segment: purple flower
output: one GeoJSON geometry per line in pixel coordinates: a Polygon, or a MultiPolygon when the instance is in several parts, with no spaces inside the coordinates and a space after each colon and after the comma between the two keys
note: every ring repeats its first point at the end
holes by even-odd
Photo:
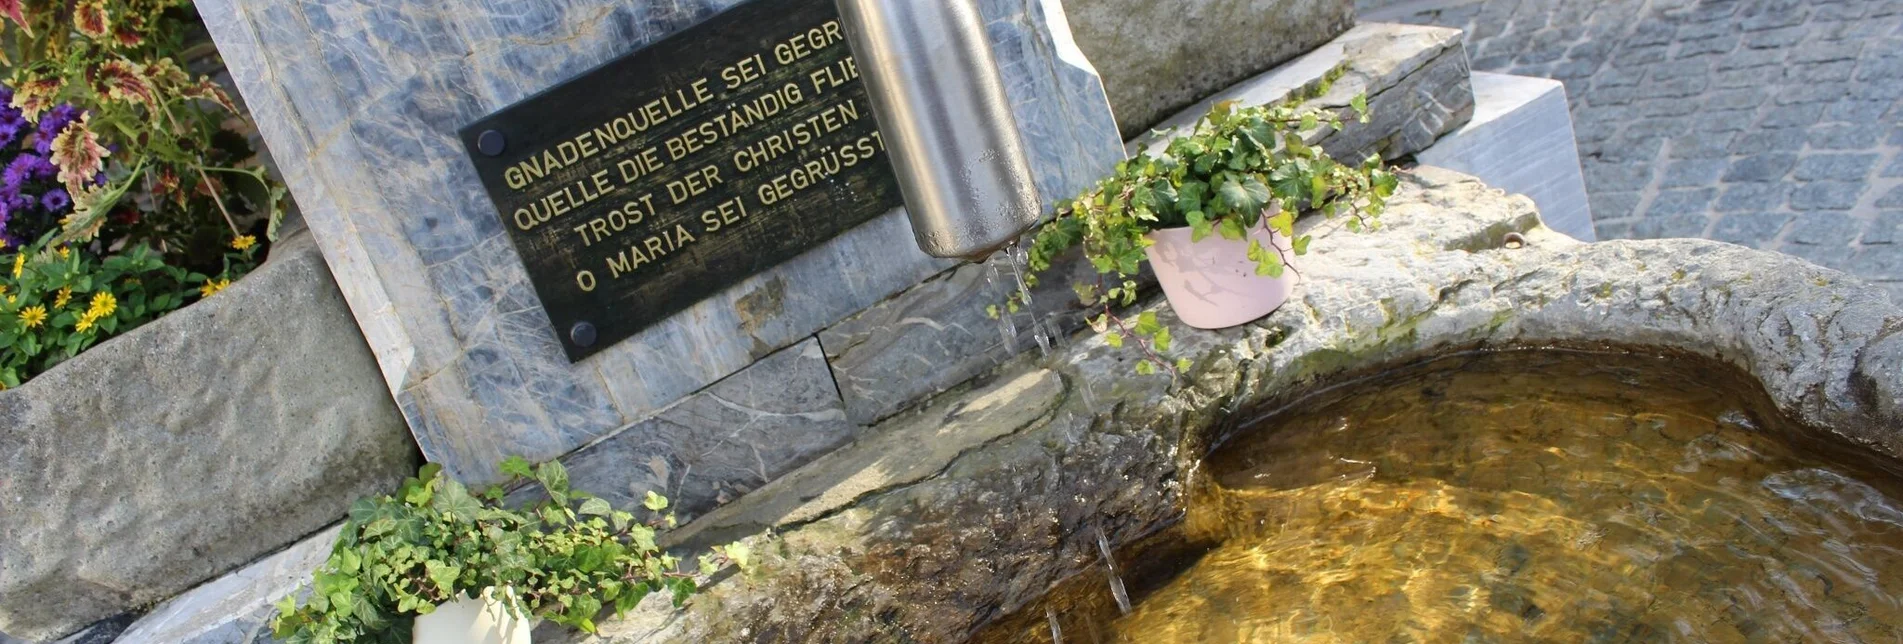
{"type": "Polygon", "coordinates": [[[38,157],[32,168],[33,178],[37,179],[46,180],[55,178],[58,173],[58,167],[46,157],[38,157]]]}
{"type": "Polygon", "coordinates": [[[44,158],[30,154],[22,154],[17,156],[0,171],[0,182],[9,193],[17,194],[31,178],[37,168],[38,163],[42,162],[44,158]]]}
{"type": "Polygon", "coordinates": [[[41,119],[39,126],[39,132],[43,138],[50,139],[55,137],[69,124],[78,118],[82,114],[80,110],[69,104],[62,103],[54,108],[41,119]]]}
{"type": "Polygon", "coordinates": [[[40,204],[44,210],[51,214],[59,214],[65,211],[72,203],[68,194],[64,189],[54,188],[40,197],[40,204]]]}
{"type": "Polygon", "coordinates": [[[21,128],[24,123],[24,120],[9,120],[4,118],[4,115],[0,115],[0,147],[10,146],[14,143],[18,136],[21,128]]]}

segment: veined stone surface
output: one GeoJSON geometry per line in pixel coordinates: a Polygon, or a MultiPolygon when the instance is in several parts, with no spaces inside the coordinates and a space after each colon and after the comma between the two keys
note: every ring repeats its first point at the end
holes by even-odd
{"type": "Polygon", "coordinates": [[[280,242],[267,263],[223,292],[91,349],[0,398],[0,632],[33,640],[55,639],[100,620],[165,599],[332,524],[356,498],[392,488],[419,465],[416,450],[388,393],[376,387],[377,368],[316,249],[305,236],[280,242]]]}
{"type": "MultiPolygon", "coordinates": [[[[205,0],[197,6],[319,242],[424,453],[464,481],[492,480],[504,456],[551,459],[630,424],[852,313],[951,265],[918,252],[902,212],[882,216],[777,267],[738,284],[586,361],[570,365],[454,133],[459,126],[737,4],[734,0],[500,3],[277,0],[205,0]]],[[[1041,191],[1048,197],[1076,192],[1120,159],[1120,139],[1095,73],[1085,67],[1044,0],[985,0],[980,3],[1041,191]]]]}
{"type": "Polygon", "coordinates": [[[817,341],[809,339],[761,360],[701,392],[689,396],[655,416],[563,458],[573,488],[602,497],[618,508],[637,508],[650,490],[670,499],[670,508],[683,522],[729,502],[854,439],[861,428],[848,420],[817,341]]]}
{"type": "MultiPolygon", "coordinates": [[[[1047,387],[979,387],[935,401],[920,419],[982,400],[992,410],[1020,406],[1040,411],[1027,425],[1020,414],[1000,414],[993,428],[961,430],[987,440],[962,450],[928,478],[897,477],[875,490],[853,484],[882,468],[829,457],[785,478],[836,480],[853,500],[818,513],[777,511],[765,495],[745,498],[720,515],[761,517],[776,533],[755,541],[763,573],[747,581],[729,577],[679,611],[652,597],[627,618],[605,622],[598,637],[545,629],[538,642],[783,641],[957,641],[994,617],[1029,603],[1062,578],[1099,565],[1098,534],[1114,545],[1137,539],[1180,517],[1183,463],[1200,455],[1236,409],[1255,409],[1344,373],[1471,346],[1588,342],[1674,348],[1731,362],[1758,378],[1783,412],[1890,455],[1903,456],[1903,313],[1880,288],[1794,258],[1715,242],[1683,240],[1583,244],[1543,227],[1529,198],[1510,195],[1452,171],[1426,167],[1406,175],[1379,232],[1359,236],[1312,220],[1302,223],[1318,238],[1304,270],[1310,277],[1285,307],[1258,322],[1218,332],[1180,326],[1162,301],[1148,305],[1175,332],[1174,353],[1197,363],[1177,387],[1166,377],[1133,374],[1134,351],[1109,348],[1099,337],[1082,338],[1046,360],[1026,356],[1004,367],[992,382],[1013,383],[1055,376],[1068,385],[1054,400],[1047,387]],[[1506,234],[1519,233],[1531,243],[1507,249],[1506,234]]],[[[916,419],[908,414],[870,431],[902,433],[916,419]]],[[[803,497],[826,498],[830,489],[802,492],[803,497]]]]}
{"type": "Polygon", "coordinates": [[[1161,148],[1171,131],[1193,125],[1217,102],[1235,100],[1248,104],[1267,103],[1314,84],[1327,71],[1345,63],[1348,68],[1326,93],[1309,104],[1347,111],[1354,95],[1365,94],[1372,122],[1338,133],[1323,144],[1336,157],[1379,152],[1392,159],[1430,146],[1440,136],[1468,122],[1475,108],[1467,58],[1459,29],[1380,23],[1359,25],[1304,56],[1205,99],[1156,125],[1153,132],[1131,144],[1161,148]]]}
{"type": "Polygon", "coordinates": [[[1539,208],[1547,227],[1585,242],[1596,240],[1563,84],[1554,80],[1477,72],[1471,75],[1476,105],[1472,121],[1418,154],[1417,161],[1470,174],[1496,187],[1530,197],[1539,208]]]}
{"type": "MultiPolygon", "coordinates": [[[[1039,351],[1036,333],[1061,337],[1083,326],[1084,315],[1069,284],[1095,272],[1076,254],[1070,261],[1057,261],[1033,294],[1032,305],[1004,326],[988,317],[986,307],[1002,302],[1016,283],[1010,269],[976,265],[959,266],[822,331],[819,336],[845,400],[848,416],[856,423],[871,423],[994,367],[1021,351],[1039,351]]],[[[1363,25],[1305,57],[1220,92],[1165,121],[1176,126],[1195,122],[1216,101],[1236,99],[1252,105],[1274,101],[1319,81],[1323,74],[1346,59],[1351,69],[1334,90],[1309,105],[1345,109],[1352,94],[1367,91],[1374,118],[1367,124],[1345,122],[1346,130],[1313,141],[1345,159],[1357,159],[1377,150],[1392,160],[1418,151],[1465,123],[1474,103],[1457,30],[1401,25],[1363,25]]],[[[1145,136],[1130,145],[1161,149],[1167,138],[1145,136]]]]}
{"type": "Polygon", "coordinates": [[[1069,0],[1067,7],[1081,47],[1098,66],[1125,137],[1133,137],[1178,110],[1235,83],[1309,51],[1348,30],[1354,24],[1354,3],[1350,0],[1069,0]]]}

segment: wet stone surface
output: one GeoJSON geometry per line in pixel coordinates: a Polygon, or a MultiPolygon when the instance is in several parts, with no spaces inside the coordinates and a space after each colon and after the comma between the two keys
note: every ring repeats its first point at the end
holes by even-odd
{"type": "Polygon", "coordinates": [[[1455,354],[1326,390],[1239,432],[1204,463],[1182,525],[1115,554],[1118,574],[1089,570],[977,638],[981,642],[1049,642],[1052,621],[1069,641],[1192,642],[1277,641],[1312,638],[1366,641],[1540,640],[1885,641],[1903,634],[1903,482],[1892,463],[1823,440],[1780,416],[1749,377],[1728,366],[1671,354],[1519,350],[1455,354]],[[1121,614],[1112,579],[1121,580],[1135,609],[1121,614]]]}
{"type": "Polygon", "coordinates": [[[1701,237],[1783,252],[1883,284],[1894,294],[1903,294],[1903,155],[1903,2],[1888,0],[1613,0],[1598,2],[1553,0],[1412,1],[1362,0],[1361,18],[1464,28],[1474,69],[1557,79],[1566,85],[1599,238],[1701,237]]]}

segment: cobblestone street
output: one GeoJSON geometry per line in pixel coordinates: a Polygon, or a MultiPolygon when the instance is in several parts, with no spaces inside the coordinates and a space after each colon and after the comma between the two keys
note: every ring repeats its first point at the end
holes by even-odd
{"type": "Polygon", "coordinates": [[[1903,302],[1903,85],[1903,0],[1559,0],[1405,1],[1364,0],[1360,20],[1431,24],[1463,28],[1473,69],[1558,79],[1566,85],[1597,233],[1602,238],[1704,237],[1789,253],[1881,283],[1903,302]]]}

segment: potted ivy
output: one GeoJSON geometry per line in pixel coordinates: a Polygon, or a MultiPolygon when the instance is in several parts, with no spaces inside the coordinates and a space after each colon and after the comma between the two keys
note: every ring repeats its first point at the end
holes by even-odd
{"type": "MultiPolygon", "coordinates": [[[[1119,164],[1113,175],[1058,207],[1052,220],[1036,232],[1028,250],[1029,288],[1058,255],[1078,245],[1097,273],[1097,280],[1074,285],[1086,305],[1100,308],[1089,322],[1113,347],[1132,337],[1146,353],[1137,371],[1180,370],[1187,365],[1163,361],[1170,335],[1149,313],[1131,323],[1116,315],[1116,308],[1135,304],[1141,262],[1150,262],[1172,310],[1190,327],[1214,329],[1239,325],[1270,314],[1288,299],[1300,277],[1291,260],[1306,253],[1312,237],[1293,230],[1297,215],[1316,211],[1354,230],[1372,228],[1398,181],[1375,154],[1356,165],[1341,164],[1311,143],[1321,134],[1342,129],[1340,112],[1300,104],[1328,91],[1325,83],[1281,102],[1251,107],[1224,101],[1157,153],[1144,152],[1119,164]]],[[[1364,123],[1368,119],[1365,97],[1356,96],[1347,111],[1364,123]]],[[[1028,291],[1020,290],[1005,305],[1012,312],[1028,301],[1028,291]]]]}
{"type": "MultiPolygon", "coordinates": [[[[275,637],[294,643],[369,642],[491,642],[495,644],[526,644],[535,620],[545,620],[593,632],[595,618],[610,608],[619,616],[653,592],[667,592],[678,608],[698,587],[695,575],[679,571],[679,561],[656,546],[657,530],[675,525],[664,498],[649,491],[645,500],[646,520],[613,507],[604,500],[570,488],[565,468],[557,461],[534,466],[514,457],[501,465],[511,483],[526,479],[539,485],[546,498],[530,508],[513,509],[504,504],[504,486],[494,486],[476,495],[432,464],[404,483],[396,494],[356,501],[327,561],[315,571],[308,598],[300,604],[295,593],[280,600],[272,626],[275,637]]],[[[700,575],[731,565],[747,568],[750,552],[736,543],[700,557],[700,575]]]]}

